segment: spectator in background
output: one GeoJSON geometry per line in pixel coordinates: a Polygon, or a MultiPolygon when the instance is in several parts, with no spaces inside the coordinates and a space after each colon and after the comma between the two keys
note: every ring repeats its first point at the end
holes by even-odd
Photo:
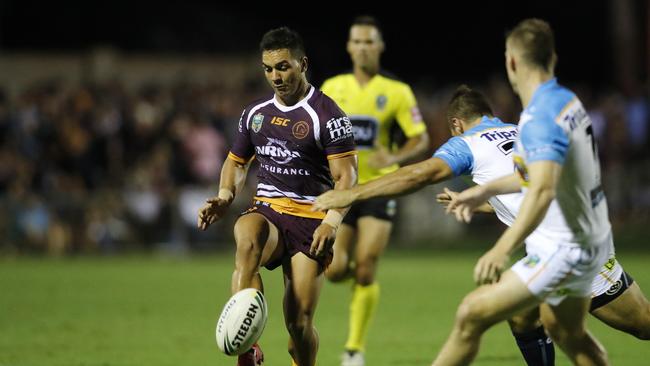
{"type": "MultiPolygon", "coordinates": [[[[217,81],[196,82],[189,80],[166,85],[157,80],[128,89],[117,79],[99,84],[74,84],[54,79],[43,79],[16,93],[4,92],[0,86],[0,201],[5,208],[0,215],[0,231],[6,239],[0,243],[0,248],[53,254],[101,249],[86,239],[89,204],[100,191],[112,191],[119,197],[125,209],[114,212],[126,224],[133,236],[116,237],[114,246],[119,249],[133,247],[119,241],[145,242],[146,247],[154,247],[157,242],[206,242],[211,246],[229,232],[199,233],[183,225],[183,211],[188,218],[196,209],[197,203],[185,197],[204,197],[205,193],[181,195],[190,188],[198,190],[207,189],[206,178],[218,171],[223,152],[216,147],[225,143],[222,136],[234,134],[240,113],[240,101],[260,96],[261,79],[251,73],[233,87],[217,81]],[[15,215],[26,196],[30,196],[48,211],[47,243],[34,246],[27,243],[15,215]],[[150,229],[141,229],[139,219],[152,219],[146,214],[138,219],[131,202],[134,193],[143,191],[156,202],[150,229]],[[211,152],[193,150],[195,139],[186,132],[204,128],[213,143],[207,143],[199,132],[198,143],[210,147],[211,152]],[[175,117],[193,116],[183,124],[185,130],[181,139],[175,117]],[[21,195],[13,187],[21,185],[21,195]],[[150,230],[157,235],[143,235],[150,230]]],[[[601,153],[604,184],[615,222],[645,222],[650,215],[650,201],[648,157],[648,95],[637,92],[622,93],[615,89],[597,89],[586,83],[576,94],[583,99],[594,124],[594,131],[601,153]]],[[[437,125],[445,123],[444,111],[450,90],[443,86],[434,90],[426,89],[427,83],[414,88],[425,120],[430,122],[429,134],[435,146],[448,138],[437,125]]],[[[494,102],[499,115],[518,115],[518,108],[502,76],[497,76],[476,87],[486,91],[494,102]]],[[[23,224],[32,226],[38,215],[23,215],[23,224]]]]}

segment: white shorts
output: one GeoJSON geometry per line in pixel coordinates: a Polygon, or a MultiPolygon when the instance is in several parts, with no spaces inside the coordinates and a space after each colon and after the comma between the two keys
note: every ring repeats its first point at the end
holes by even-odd
{"type": "Polygon", "coordinates": [[[611,240],[611,234],[600,243],[594,243],[589,247],[582,247],[576,243],[558,244],[543,236],[533,233],[526,240],[526,248],[527,256],[515,263],[511,268],[526,285],[533,295],[554,306],[560,304],[567,296],[576,297],[592,297],[592,284],[595,278],[608,258],[611,240]]]}

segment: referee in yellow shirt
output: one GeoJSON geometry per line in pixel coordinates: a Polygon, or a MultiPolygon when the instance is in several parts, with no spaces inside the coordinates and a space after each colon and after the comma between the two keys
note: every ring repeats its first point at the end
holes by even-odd
{"type": "MultiPolygon", "coordinates": [[[[341,74],[326,80],[321,90],[336,102],[352,121],[355,140],[358,151],[358,184],[364,183],[396,170],[400,164],[417,157],[428,149],[427,127],[423,121],[411,88],[406,84],[380,70],[380,57],[384,47],[381,31],[376,19],[370,16],[360,16],[355,19],[350,28],[347,50],[351,57],[353,65],[352,73],[341,74]],[[399,148],[393,138],[396,130],[400,130],[407,139],[399,148]]],[[[336,282],[352,277],[356,280],[350,310],[349,331],[341,366],[364,366],[364,351],[368,329],[379,299],[379,285],[375,279],[379,258],[389,240],[395,208],[394,200],[376,199],[353,205],[339,228],[334,246],[334,258],[326,273],[329,279],[336,282]]]]}

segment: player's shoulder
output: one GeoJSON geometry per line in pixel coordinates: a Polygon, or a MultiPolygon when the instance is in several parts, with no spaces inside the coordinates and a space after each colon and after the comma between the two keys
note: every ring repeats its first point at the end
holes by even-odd
{"type": "Polygon", "coordinates": [[[434,156],[439,157],[446,155],[462,156],[464,155],[469,156],[473,156],[470,146],[471,142],[463,135],[457,136],[452,136],[435,151],[434,156]]]}
{"type": "Polygon", "coordinates": [[[461,136],[454,136],[448,139],[442,146],[448,149],[459,150],[465,150],[469,147],[467,138],[463,135],[459,135],[461,136]]]}
{"type": "Polygon", "coordinates": [[[331,98],[321,90],[317,89],[318,88],[313,87],[313,91],[312,95],[308,98],[307,103],[313,107],[325,107],[323,108],[329,107],[333,105],[336,106],[336,104],[332,98],[331,98]]]}
{"type": "Polygon", "coordinates": [[[467,142],[461,135],[452,137],[436,150],[432,157],[442,159],[450,167],[456,176],[468,173],[472,171],[473,167],[474,156],[467,142]]]}
{"type": "Polygon", "coordinates": [[[242,131],[242,127],[245,123],[247,125],[249,120],[252,118],[253,112],[258,113],[266,113],[264,108],[273,104],[273,94],[268,94],[264,96],[256,99],[246,105],[243,110],[239,120],[239,130],[242,131]]]}
{"type": "Polygon", "coordinates": [[[577,99],[576,95],[569,89],[559,84],[555,77],[539,86],[534,95],[529,105],[525,111],[531,117],[532,121],[553,121],[565,108],[568,104],[577,99]]]}
{"type": "Polygon", "coordinates": [[[345,114],[340,108],[335,101],[322,91],[317,89],[314,87],[313,93],[308,99],[307,104],[316,111],[321,118],[327,118],[345,116],[345,114]]]}
{"type": "Polygon", "coordinates": [[[249,113],[251,110],[259,108],[272,103],[274,97],[273,93],[269,93],[252,101],[246,105],[245,105],[244,109],[245,113],[249,113]]]}

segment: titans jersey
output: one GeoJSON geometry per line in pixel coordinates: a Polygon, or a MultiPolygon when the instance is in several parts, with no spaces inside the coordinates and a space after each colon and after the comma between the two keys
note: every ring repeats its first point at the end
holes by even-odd
{"type": "Polygon", "coordinates": [[[323,218],[325,213],[309,211],[316,196],[334,187],[329,168],[328,159],[335,159],[356,154],[351,122],[331,99],[311,86],[308,95],[293,106],[285,106],[279,103],[275,97],[255,102],[245,108],[240,119],[236,137],[228,157],[239,163],[246,163],[255,156],[259,163],[258,183],[255,199],[270,203],[272,208],[280,212],[302,217],[323,218]]]}
{"type": "Polygon", "coordinates": [[[525,192],[528,182],[527,165],[537,161],[553,161],[562,165],[562,171],[556,191],[556,197],[552,202],[545,217],[536,230],[540,233],[558,242],[576,243],[583,246],[588,246],[603,240],[611,231],[606,200],[601,184],[600,167],[591,121],[582,104],[573,92],[559,85],[555,78],[540,85],[533,95],[530,102],[520,117],[518,138],[515,144],[514,160],[525,192]]]}
{"type": "MultiPolygon", "coordinates": [[[[489,118],[485,115],[479,124],[459,136],[453,137],[444,144],[434,153],[433,157],[443,159],[452,170],[455,176],[466,175],[471,175],[474,182],[478,184],[483,184],[501,177],[513,174],[514,168],[512,157],[517,131],[517,125],[504,123],[497,118],[489,118]]],[[[511,226],[519,209],[523,196],[518,193],[493,196],[489,201],[497,216],[504,224],[511,226]]]]}
{"type": "Polygon", "coordinates": [[[368,166],[367,159],[375,147],[379,145],[390,149],[392,144],[391,137],[391,131],[397,124],[408,138],[425,133],[426,128],[424,124],[411,88],[406,84],[381,74],[375,75],[365,86],[361,87],[353,74],[342,74],[326,80],[321,89],[337,103],[349,117],[353,125],[355,142],[359,153],[359,185],[396,170],[399,166],[395,165],[381,169],[374,169],[368,166]]]}

